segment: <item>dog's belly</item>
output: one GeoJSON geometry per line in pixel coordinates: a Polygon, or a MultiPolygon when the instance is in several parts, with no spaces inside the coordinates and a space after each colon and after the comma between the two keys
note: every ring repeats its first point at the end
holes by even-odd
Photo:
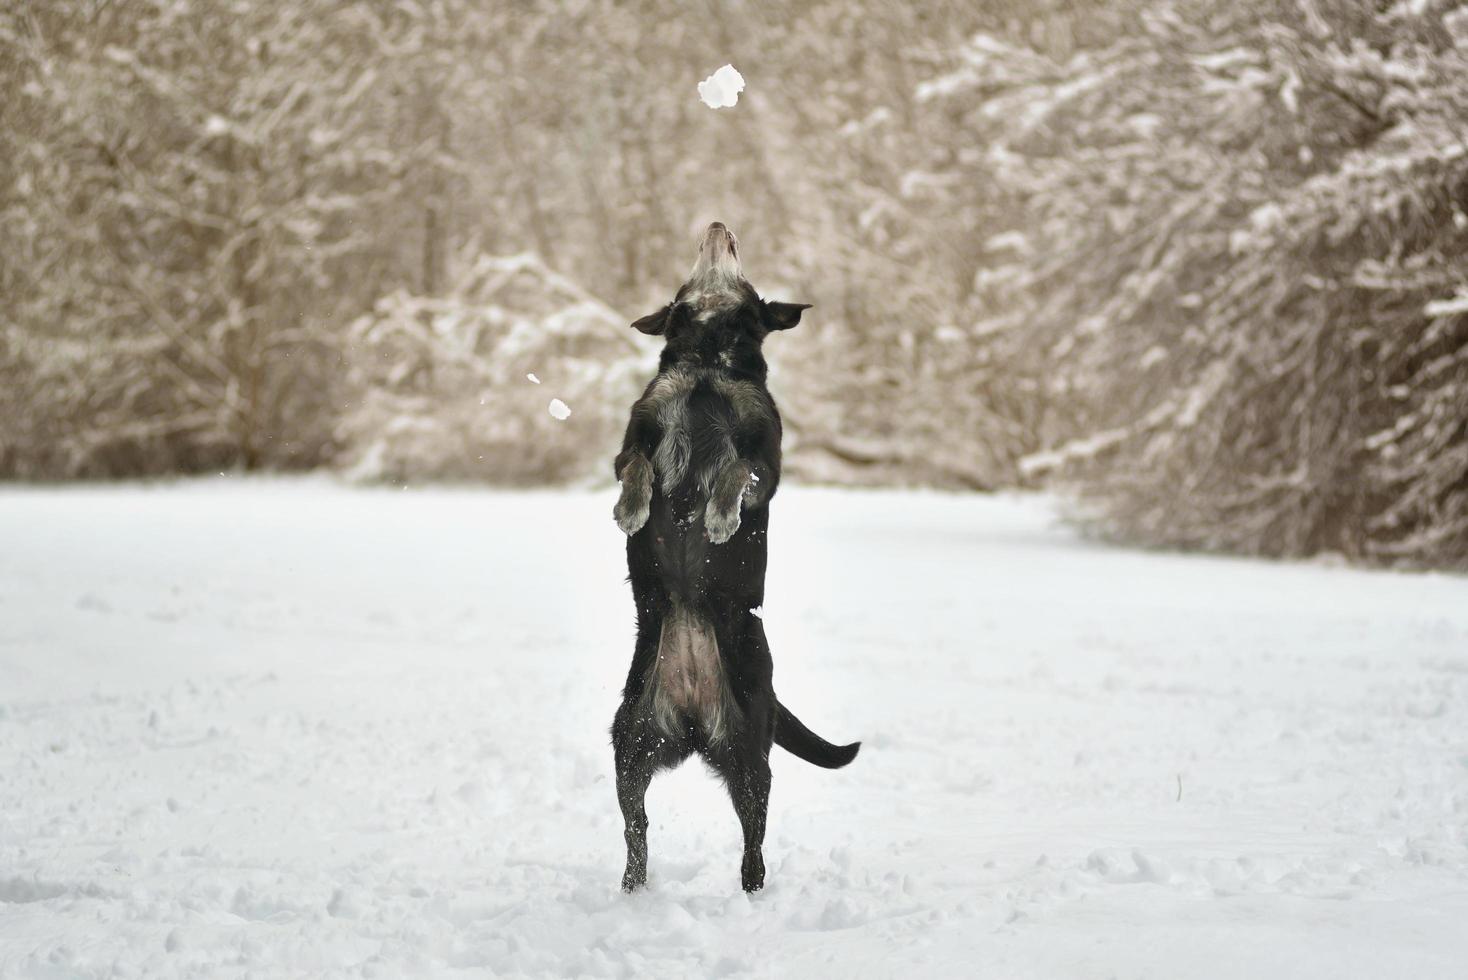
{"type": "Polygon", "coordinates": [[[712,625],[705,618],[676,602],[662,624],[657,658],[652,668],[649,686],[654,720],[666,734],[676,735],[682,732],[685,719],[693,721],[711,742],[718,742],[725,735],[728,713],[731,709],[716,637],[712,625]]]}

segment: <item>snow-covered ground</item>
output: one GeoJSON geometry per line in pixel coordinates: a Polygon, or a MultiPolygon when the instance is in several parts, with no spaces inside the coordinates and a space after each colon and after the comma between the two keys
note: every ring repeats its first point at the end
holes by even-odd
{"type": "Polygon", "coordinates": [[[776,500],[766,617],[782,699],[824,736],[866,741],[855,764],[833,774],[777,752],[763,894],[739,891],[739,827],[721,789],[696,761],[653,783],[650,888],[630,898],[617,890],[624,859],[606,733],[630,653],[632,620],[610,492],[363,491],[316,481],[214,483],[0,491],[0,976],[524,976],[1463,977],[1468,946],[1468,580],[1132,552],[1089,544],[1055,525],[1044,501],[786,488],[776,500]]]}

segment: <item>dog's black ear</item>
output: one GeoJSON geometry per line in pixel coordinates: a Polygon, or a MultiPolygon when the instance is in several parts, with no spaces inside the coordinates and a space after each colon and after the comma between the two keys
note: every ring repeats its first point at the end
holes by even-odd
{"type": "Polygon", "coordinates": [[[803,310],[811,308],[811,304],[788,303],[782,302],[765,302],[767,326],[772,330],[783,330],[792,328],[798,324],[803,310]]]}
{"type": "Polygon", "coordinates": [[[630,325],[644,334],[658,336],[665,332],[668,318],[672,309],[670,304],[653,313],[640,318],[630,325]]]}

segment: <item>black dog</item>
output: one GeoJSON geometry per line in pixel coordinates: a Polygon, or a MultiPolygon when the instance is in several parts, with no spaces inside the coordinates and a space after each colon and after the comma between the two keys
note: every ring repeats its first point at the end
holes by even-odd
{"type": "Polygon", "coordinates": [[[653,774],[698,752],[727,784],[743,831],[742,885],[747,892],[763,887],[762,849],[771,778],[768,757],[772,741],[806,761],[828,768],[844,767],[857,755],[860,742],[836,747],[810,731],[776,699],[772,685],[772,662],[758,610],[763,605],[767,550],[768,505],[779,483],[781,421],[765,383],[767,370],[760,346],[770,331],[793,328],[808,305],[763,301],[743,276],[736,239],[721,223],[713,223],[703,238],[693,272],[672,303],[632,325],[666,340],[657,375],[634,405],[615,471],[623,487],[613,515],[628,537],[627,554],[638,624],[636,650],[612,729],[619,801],[626,825],[627,861],[622,887],[629,891],[645,884],[647,856],[645,794],[653,774]]]}

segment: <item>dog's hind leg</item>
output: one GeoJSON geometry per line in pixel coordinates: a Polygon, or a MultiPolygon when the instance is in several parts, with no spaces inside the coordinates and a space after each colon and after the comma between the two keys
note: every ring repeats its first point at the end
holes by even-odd
{"type": "Polygon", "coordinates": [[[756,762],[738,766],[728,777],[728,788],[743,830],[744,848],[741,866],[741,884],[746,893],[762,889],[764,883],[765,871],[762,853],[771,783],[771,773],[767,758],[761,758],[756,762]]]}
{"type": "Polygon", "coordinates": [[[637,703],[624,701],[613,724],[613,740],[617,795],[625,826],[624,832],[627,854],[622,886],[624,891],[630,892],[646,884],[648,855],[647,842],[648,819],[645,809],[645,795],[653,774],[660,768],[675,764],[689,753],[686,745],[669,738],[655,728],[637,703]]]}
{"type": "Polygon", "coordinates": [[[627,850],[622,889],[628,893],[646,884],[647,876],[647,836],[648,820],[645,809],[645,795],[652,776],[651,767],[618,759],[617,793],[625,824],[624,835],[627,850]]]}
{"type": "Polygon", "coordinates": [[[768,718],[753,705],[748,705],[739,729],[727,743],[707,752],[706,757],[723,778],[743,831],[744,850],[741,865],[741,882],[745,891],[754,892],[763,888],[765,872],[762,852],[771,783],[771,772],[768,759],[773,729],[768,718]]]}

